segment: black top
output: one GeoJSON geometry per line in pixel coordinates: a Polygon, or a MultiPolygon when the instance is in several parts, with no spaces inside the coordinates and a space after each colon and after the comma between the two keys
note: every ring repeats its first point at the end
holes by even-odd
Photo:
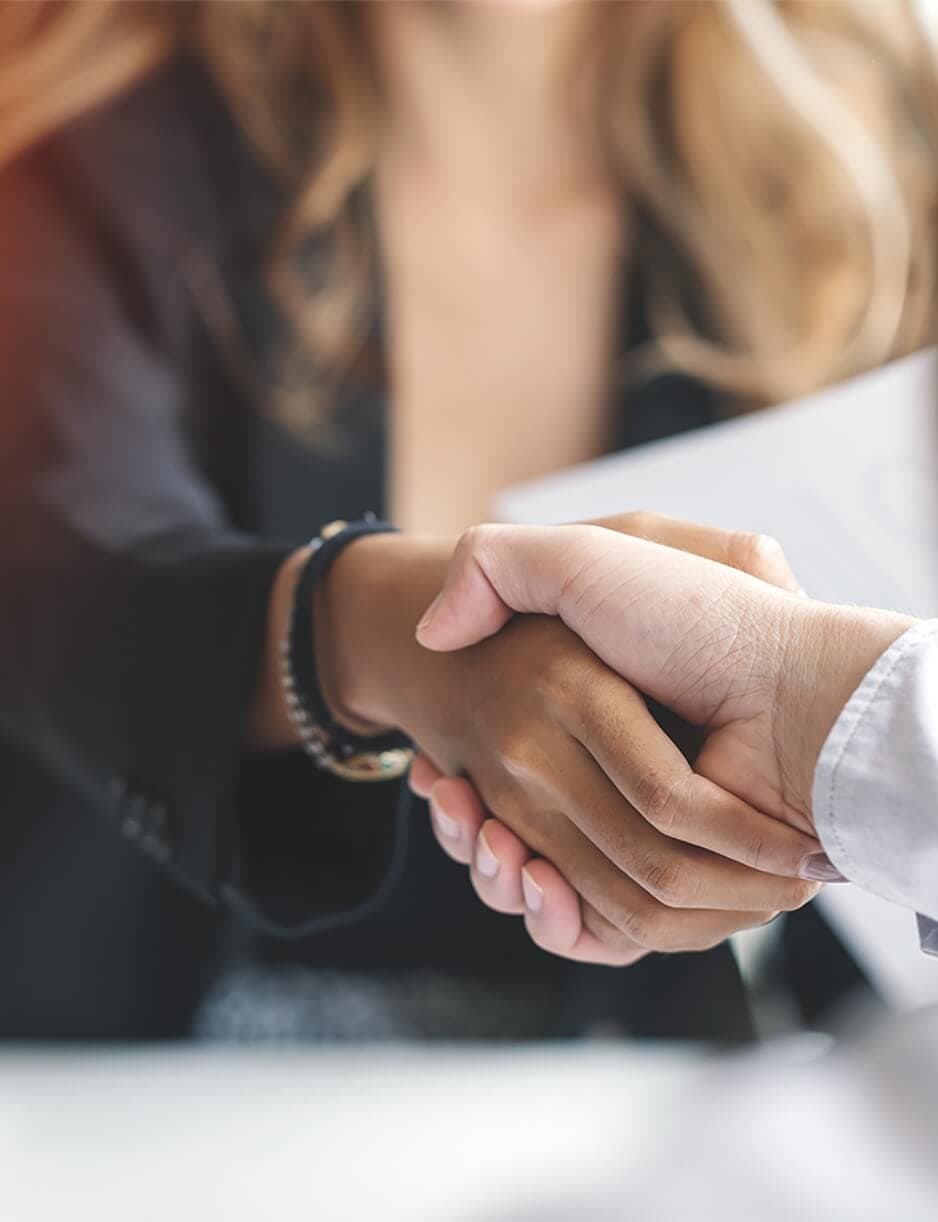
{"type": "MultiPolygon", "coordinates": [[[[727,952],[665,961],[618,974],[558,963],[530,947],[520,922],[489,914],[432,843],[424,818],[399,787],[354,787],[320,774],[300,755],[246,760],[241,744],[273,576],[284,557],[328,520],[382,510],[383,456],[380,395],[350,386],[338,411],[348,444],[326,450],[305,445],[271,422],[265,395],[283,328],[264,288],[265,256],[281,202],[253,160],[204,72],[192,61],[176,60],[126,95],[57,134],[0,174],[0,852],[0,1034],[133,1036],[182,1033],[218,965],[251,923],[254,955],[366,972],[419,965],[466,973],[554,974],[583,992],[585,1016],[602,1016],[597,993],[635,994],[630,1020],[654,1033],[735,1034],[746,1027],[727,952]],[[648,989],[665,990],[667,1004],[649,1006],[648,989]],[[266,936],[270,931],[303,934],[287,944],[266,936]]],[[[622,444],[706,423],[715,411],[708,395],[687,383],[665,378],[622,403],[622,444]]]]}

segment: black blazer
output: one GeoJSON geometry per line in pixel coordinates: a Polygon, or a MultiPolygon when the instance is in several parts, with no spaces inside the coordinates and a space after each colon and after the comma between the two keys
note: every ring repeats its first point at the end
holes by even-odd
{"type": "MultiPolygon", "coordinates": [[[[339,411],[345,445],[317,450],[290,437],[270,420],[268,390],[284,330],[263,286],[264,258],[282,201],[253,161],[207,77],[193,61],[177,60],[132,91],[29,151],[0,177],[0,1035],[120,1037],[181,1034],[234,939],[263,958],[370,972],[419,965],[463,972],[560,975],[582,994],[584,1022],[610,1008],[651,1034],[740,1035],[748,1029],[738,981],[727,952],[657,961],[623,974],[562,964],[529,947],[520,923],[488,914],[432,843],[424,819],[399,787],[354,787],[329,779],[298,755],[246,760],[241,743],[273,575],[284,557],[328,519],[382,509],[381,395],[349,384],[339,411]],[[301,935],[286,944],[267,934],[301,935]]],[[[701,389],[662,381],[622,406],[623,443],[707,422],[714,408],[701,389]]]]}

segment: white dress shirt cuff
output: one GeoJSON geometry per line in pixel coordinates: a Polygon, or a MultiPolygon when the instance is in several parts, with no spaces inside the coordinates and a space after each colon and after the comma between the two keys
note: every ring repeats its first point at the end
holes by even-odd
{"type": "Polygon", "coordinates": [[[938,619],[918,624],[906,632],[882,656],[861,683],[834,726],[821,753],[814,778],[813,807],[817,835],[831,860],[850,881],[884,898],[918,912],[922,948],[938,955],[938,619]]]}

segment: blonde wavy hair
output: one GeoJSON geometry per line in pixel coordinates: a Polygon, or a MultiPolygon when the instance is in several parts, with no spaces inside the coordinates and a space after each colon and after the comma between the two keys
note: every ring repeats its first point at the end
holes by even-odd
{"type": "MultiPolygon", "coordinates": [[[[933,48],[906,0],[872,4],[862,0],[633,0],[590,6],[591,55],[601,90],[597,116],[625,211],[648,239],[639,245],[658,360],[727,388],[749,403],[781,401],[932,342],[936,307],[935,213],[938,159],[938,97],[933,48]]],[[[0,166],[64,123],[129,86],[183,45],[201,56],[265,163],[288,184],[294,202],[271,248],[271,282],[328,385],[334,385],[356,355],[373,297],[374,248],[364,201],[380,138],[379,90],[368,46],[368,3],[199,0],[185,5],[164,0],[64,0],[0,6],[0,166]],[[311,286],[296,253],[310,237],[326,255],[311,286]]]]}

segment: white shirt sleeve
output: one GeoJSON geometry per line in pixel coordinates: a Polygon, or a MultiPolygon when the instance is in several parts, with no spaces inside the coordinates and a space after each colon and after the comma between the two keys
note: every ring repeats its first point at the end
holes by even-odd
{"type": "Polygon", "coordinates": [[[835,724],[821,752],[814,779],[813,810],[817,834],[829,858],[850,881],[886,899],[918,912],[922,949],[938,955],[938,619],[913,626],[885,652],[864,679],[835,724]]]}

